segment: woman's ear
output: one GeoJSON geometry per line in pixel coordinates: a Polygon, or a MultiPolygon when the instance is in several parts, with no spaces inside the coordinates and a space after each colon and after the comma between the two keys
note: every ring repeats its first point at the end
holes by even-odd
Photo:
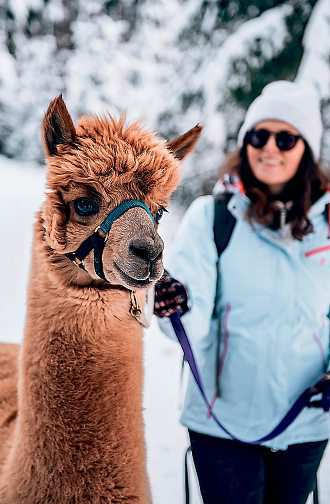
{"type": "Polygon", "coordinates": [[[42,135],[46,156],[52,156],[57,154],[57,146],[60,144],[71,144],[75,141],[76,135],[76,131],[72,120],[61,95],[52,100],[50,103],[42,123],[42,135]]]}
{"type": "Polygon", "coordinates": [[[202,125],[198,124],[196,126],[189,130],[185,133],[167,142],[167,147],[177,159],[181,160],[185,158],[193,149],[199,138],[202,130],[203,129],[202,125]]]}

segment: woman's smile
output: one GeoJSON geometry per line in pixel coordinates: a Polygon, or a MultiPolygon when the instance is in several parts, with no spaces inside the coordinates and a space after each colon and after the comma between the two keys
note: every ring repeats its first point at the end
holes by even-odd
{"type": "Polygon", "coordinates": [[[257,162],[263,166],[273,168],[271,167],[278,168],[285,166],[283,160],[276,158],[272,157],[260,156],[257,160],[257,162]]]}

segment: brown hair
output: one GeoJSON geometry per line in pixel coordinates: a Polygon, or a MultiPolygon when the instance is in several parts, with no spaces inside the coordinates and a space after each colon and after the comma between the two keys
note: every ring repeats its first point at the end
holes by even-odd
{"type": "Polygon", "coordinates": [[[280,194],[273,195],[270,191],[267,185],[258,180],[254,175],[248,162],[246,145],[230,154],[226,159],[220,170],[221,179],[226,174],[239,176],[245,192],[251,201],[251,204],[247,212],[247,216],[250,221],[254,220],[273,229],[278,229],[280,226],[280,219],[279,210],[276,202],[281,201],[284,203],[292,201],[292,207],[288,211],[287,218],[291,225],[292,233],[293,237],[298,240],[302,240],[304,236],[313,231],[313,226],[307,215],[307,213],[312,204],[316,201],[325,193],[329,186],[329,179],[322,171],[320,165],[314,161],[311,151],[307,143],[305,141],[305,150],[296,173],[294,177],[286,184],[283,190],[280,194]]]}

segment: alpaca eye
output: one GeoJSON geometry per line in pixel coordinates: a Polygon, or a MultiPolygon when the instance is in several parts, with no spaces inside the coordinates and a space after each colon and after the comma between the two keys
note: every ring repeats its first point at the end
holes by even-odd
{"type": "Polygon", "coordinates": [[[155,218],[156,223],[160,223],[159,222],[161,219],[164,213],[164,212],[168,212],[167,208],[161,207],[156,211],[155,218]]]}
{"type": "Polygon", "coordinates": [[[83,197],[84,198],[79,198],[74,201],[74,208],[76,212],[79,216],[85,216],[83,217],[94,215],[98,213],[99,211],[99,206],[98,202],[94,199],[83,197]]]}

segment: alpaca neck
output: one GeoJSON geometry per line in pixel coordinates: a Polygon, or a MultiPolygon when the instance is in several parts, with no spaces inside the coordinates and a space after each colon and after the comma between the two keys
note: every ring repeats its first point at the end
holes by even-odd
{"type": "MultiPolygon", "coordinates": [[[[18,487],[25,471],[36,473],[34,490],[30,475],[26,480],[29,490],[43,497],[51,495],[55,502],[67,503],[75,498],[80,503],[98,503],[97,495],[114,498],[110,501],[116,503],[115,495],[140,495],[147,501],[143,475],[145,471],[144,439],[142,413],[142,329],[129,312],[129,297],[127,292],[119,290],[99,290],[91,288],[64,287],[51,282],[50,267],[45,269],[45,260],[40,249],[34,254],[30,284],[25,335],[21,358],[19,389],[19,413],[14,443],[7,467],[12,478],[15,473],[18,487]]],[[[142,502],[133,498],[130,502],[142,502]]]]}

